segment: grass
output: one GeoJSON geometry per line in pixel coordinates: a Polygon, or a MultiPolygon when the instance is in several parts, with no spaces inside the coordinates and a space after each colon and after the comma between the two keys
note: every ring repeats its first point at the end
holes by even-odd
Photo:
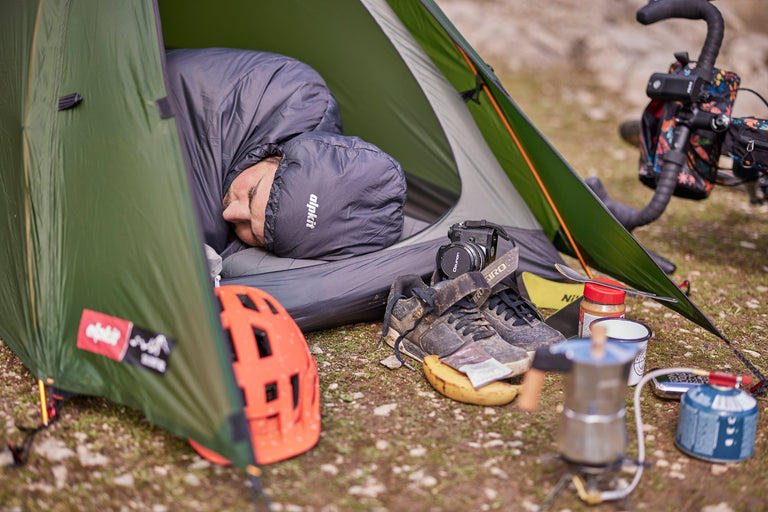
{"type": "MultiPolygon", "coordinates": [[[[382,324],[374,321],[306,335],[315,352],[320,374],[323,426],[319,444],[303,455],[265,467],[263,482],[277,511],[533,510],[546,498],[564,471],[555,442],[563,389],[562,375],[548,374],[538,412],[525,413],[512,404],[501,407],[479,407],[451,401],[435,392],[419,372],[386,369],[378,363],[392,352],[386,347],[376,348],[382,324]],[[377,416],[372,411],[384,404],[397,404],[389,416],[377,416]]],[[[108,464],[86,467],[77,456],[54,462],[34,453],[27,467],[3,470],[0,479],[0,511],[87,511],[174,510],[219,511],[254,509],[246,478],[239,469],[207,465],[182,439],[149,424],[140,413],[100,398],[78,397],[64,407],[61,420],[37,436],[36,444],[56,440],[73,450],[83,446],[108,458],[108,464]]],[[[675,282],[690,281],[694,301],[750,360],[766,372],[766,292],[768,288],[766,253],[766,207],[750,207],[740,190],[719,189],[705,202],[674,200],[661,220],[634,233],[641,243],[677,263],[675,282]]],[[[727,503],[732,512],[764,509],[765,466],[768,461],[764,397],[758,401],[761,415],[754,456],[742,463],[723,466],[692,459],[673,447],[679,403],[662,401],[646,390],[642,404],[650,466],[628,502],[588,507],[569,487],[557,496],[553,510],[622,510],[687,511],[727,503]]],[[[611,194],[639,207],[647,201],[651,193],[636,180],[636,151],[618,139],[617,126],[631,114],[595,89],[589,78],[575,75],[568,85],[546,76],[501,76],[519,105],[580,175],[599,174],[611,194]],[[569,101],[575,91],[591,91],[594,99],[581,107],[569,101]],[[599,107],[606,115],[594,115],[599,107]]],[[[654,302],[629,297],[627,316],[647,323],[655,333],[648,352],[647,368],[690,365],[740,373],[749,373],[724,342],[654,302]]],[[[5,427],[1,441],[21,441],[14,424],[32,425],[38,421],[36,382],[5,345],[0,345],[0,372],[3,382],[0,418],[5,427]]],[[[634,427],[630,423],[628,455],[635,456],[634,427]]]]}

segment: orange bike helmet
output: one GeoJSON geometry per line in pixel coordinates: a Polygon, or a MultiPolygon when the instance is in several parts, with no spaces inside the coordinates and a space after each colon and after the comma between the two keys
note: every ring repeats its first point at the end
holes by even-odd
{"type": "MultiPolygon", "coordinates": [[[[260,464],[267,464],[293,457],[310,449],[317,443],[320,433],[320,415],[319,382],[316,363],[298,326],[282,306],[266,292],[252,287],[237,285],[224,285],[214,289],[222,307],[220,317],[225,334],[231,340],[233,348],[233,368],[236,380],[243,393],[245,404],[244,412],[249,424],[256,462],[260,464]]],[[[193,447],[206,459],[217,464],[229,464],[228,460],[190,440],[193,447]]]]}

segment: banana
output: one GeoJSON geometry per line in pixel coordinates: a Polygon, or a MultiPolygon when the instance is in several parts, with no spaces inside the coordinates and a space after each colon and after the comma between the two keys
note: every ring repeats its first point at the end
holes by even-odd
{"type": "Polygon", "coordinates": [[[441,362],[437,355],[428,355],[423,360],[423,369],[427,379],[436,390],[447,397],[461,402],[479,405],[503,405],[509,403],[517,396],[520,386],[499,381],[495,381],[476,390],[472,385],[468,377],[462,373],[441,362]]]}

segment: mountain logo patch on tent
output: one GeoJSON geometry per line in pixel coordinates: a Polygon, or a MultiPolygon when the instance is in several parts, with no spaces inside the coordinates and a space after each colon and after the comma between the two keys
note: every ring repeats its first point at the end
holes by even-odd
{"type": "Polygon", "coordinates": [[[123,361],[131,364],[151,370],[162,375],[167,371],[169,357],[175,345],[175,341],[162,334],[156,333],[140,327],[134,326],[131,332],[128,343],[128,347],[123,361]]]}
{"type": "Polygon", "coordinates": [[[169,359],[175,345],[175,341],[167,336],[136,326],[132,322],[88,309],[84,309],[82,314],[77,337],[77,348],[99,354],[120,362],[124,362],[162,374],[166,373],[169,359]]]}

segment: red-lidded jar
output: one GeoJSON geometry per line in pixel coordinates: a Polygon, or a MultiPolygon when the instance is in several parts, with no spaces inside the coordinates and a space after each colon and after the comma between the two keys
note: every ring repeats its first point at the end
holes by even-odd
{"type": "MultiPolygon", "coordinates": [[[[592,322],[598,318],[611,317],[616,317],[621,318],[625,317],[626,308],[624,303],[626,295],[625,291],[607,287],[594,283],[585,283],[583,297],[581,301],[579,317],[579,338],[589,338],[591,334],[589,327],[592,322]]],[[[622,286],[621,283],[607,279],[597,278],[596,281],[622,286]]]]}

